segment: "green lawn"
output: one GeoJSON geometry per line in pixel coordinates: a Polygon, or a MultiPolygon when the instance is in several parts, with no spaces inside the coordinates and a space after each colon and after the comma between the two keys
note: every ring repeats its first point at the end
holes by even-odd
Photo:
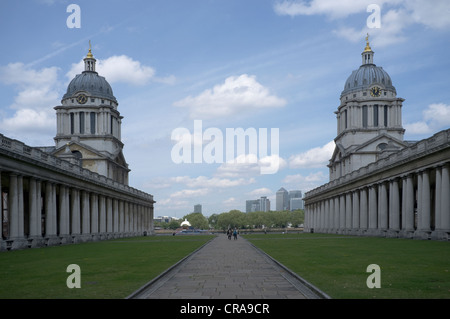
{"type": "Polygon", "coordinates": [[[62,246],[49,247],[5,252],[0,252],[0,299],[13,298],[21,299],[26,298],[40,299],[45,298],[57,298],[61,299],[72,298],[124,298],[212,238],[209,234],[199,236],[154,236],[130,238],[62,246]],[[81,277],[81,288],[68,288],[66,282],[71,273],[66,272],[67,266],[71,264],[76,264],[80,267],[81,277]]]}
{"type": "Polygon", "coordinates": [[[396,299],[401,298],[425,298],[429,299],[450,298],[450,242],[348,236],[325,234],[305,234],[244,235],[248,240],[261,249],[333,298],[361,298],[365,299],[380,298],[396,299]],[[371,273],[365,271],[370,264],[377,264],[380,268],[381,288],[368,288],[366,282],[371,273]]]}

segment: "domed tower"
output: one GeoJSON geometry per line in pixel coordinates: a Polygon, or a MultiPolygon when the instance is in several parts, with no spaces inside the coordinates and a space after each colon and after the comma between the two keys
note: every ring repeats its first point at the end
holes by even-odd
{"type": "Polygon", "coordinates": [[[96,61],[90,49],[84,60],[85,71],[75,76],[70,83],[61,101],[61,105],[55,107],[57,118],[57,133],[55,138],[56,148],[54,155],[64,158],[73,158],[85,168],[124,184],[128,184],[128,176],[129,170],[122,151],[124,145],[121,141],[121,123],[122,117],[118,110],[118,103],[109,84],[104,77],[98,75],[96,71],[96,61]]]}
{"type": "Polygon", "coordinates": [[[336,145],[335,150],[328,166],[330,170],[330,181],[356,170],[387,155],[391,152],[396,152],[407,145],[403,140],[404,130],[402,126],[401,111],[403,99],[396,96],[396,90],[387,72],[374,64],[374,53],[370,47],[367,34],[366,41],[366,46],[362,54],[362,65],[349,76],[340,97],[341,104],[335,113],[337,118],[337,136],[334,141],[336,145]]]}

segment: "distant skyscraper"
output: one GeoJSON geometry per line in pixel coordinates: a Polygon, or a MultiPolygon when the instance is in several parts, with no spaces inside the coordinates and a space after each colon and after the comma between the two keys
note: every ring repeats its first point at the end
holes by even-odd
{"type": "Polygon", "coordinates": [[[293,191],[289,191],[289,210],[292,211],[298,209],[303,209],[303,207],[302,192],[299,190],[291,190],[293,191]]]}
{"type": "Polygon", "coordinates": [[[246,213],[259,211],[268,212],[270,211],[270,200],[266,197],[264,196],[259,199],[255,200],[247,200],[246,203],[246,213]]]}
{"type": "Polygon", "coordinates": [[[302,209],[304,208],[303,199],[301,198],[291,198],[290,201],[290,211],[296,210],[298,209],[302,209]]]}
{"type": "Polygon", "coordinates": [[[289,191],[289,199],[296,198],[302,198],[302,192],[299,190],[291,190],[293,191],[289,191]]]}
{"type": "Polygon", "coordinates": [[[201,204],[198,204],[194,205],[194,213],[202,213],[202,206],[201,204]]]}
{"type": "Polygon", "coordinates": [[[270,201],[267,197],[263,196],[265,197],[261,197],[259,201],[260,203],[260,211],[265,212],[269,212],[270,210],[270,201]]]}
{"type": "Polygon", "coordinates": [[[282,187],[282,188],[279,189],[276,194],[276,210],[279,211],[289,210],[289,200],[288,191],[282,187]]]}

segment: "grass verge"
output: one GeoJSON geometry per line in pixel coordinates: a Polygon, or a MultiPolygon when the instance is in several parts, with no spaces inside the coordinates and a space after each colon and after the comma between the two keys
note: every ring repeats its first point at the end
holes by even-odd
{"type": "Polygon", "coordinates": [[[333,298],[352,299],[352,298],[369,299],[375,298],[400,299],[422,298],[431,299],[450,298],[450,242],[384,238],[302,233],[300,234],[244,235],[244,237],[271,256],[333,298]],[[373,272],[367,272],[367,267],[372,264],[377,264],[380,268],[380,278],[381,288],[368,288],[366,281],[373,272]]]}
{"type": "Polygon", "coordinates": [[[12,298],[17,299],[31,298],[36,299],[67,299],[71,298],[82,299],[124,298],[205,243],[213,237],[209,235],[199,236],[154,236],[130,238],[96,242],[4,252],[0,253],[0,299],[7,299],[12,298]],[[81,288],[68,288],[66,282],[71,273],[66,272],[67,266],[71,264],[76,264],[80,267],[81,279],[81,288]]]}

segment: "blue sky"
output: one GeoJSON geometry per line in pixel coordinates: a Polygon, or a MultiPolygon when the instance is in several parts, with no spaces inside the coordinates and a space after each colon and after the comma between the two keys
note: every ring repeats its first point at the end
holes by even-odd
{"type": "MultiPolygon", "coordinates": [[[[406,140],[420,140],[450,126],[450,95],[448,73],[450,69],[450,2],[409,0],[375,1],[346,1],[204,0],[60,1],[56,0],[0,1],[0,32],[3,45],[0,56],[0,133],[33,146],[53,146],[56,127],[54,106],[58,105],[71,79],[83,70],[82,59],[86,56],[90,39],[98,71],[112,86],[122,117],[122,140],[125,144],[124,155],[131,168],[129,185],[155,195],[155,216],[164,215],[179,217],[191,212],[195,204],[202,203],[204,216],[239,208],[245,212],[245,200],[268,196],[275,209],[275,193],[281,187],[306,192],[328,181],[327,161],[331,156],[336,130],[335,112],[346,78],[361,65],[361,53],[365,46],[365,36],[368,31],[375,62],[390,74],[398,96],[405,99],[402,116],[406,140]],[[174,163],[171,152],[176,142],[171,137],[175,129],[183,128],[194,133],[194,120],[202,120],[202,133],[210,127],[225,134],[227,128],[279,130],[279,168],[276,174],[261,174],[260,167],[266,158],[256,158],[257,164],[207,163],[174,163]],[[72,2],[81,8],[81,28],[68,28],[66,21],[71,14],[67,8],[72,2]],[[369,28],[367,6],[376,3],[380,9],[380,28],[369,28]]],[[[194,145],[202,145],[202,141],[195,140],[194,145]]]]}

